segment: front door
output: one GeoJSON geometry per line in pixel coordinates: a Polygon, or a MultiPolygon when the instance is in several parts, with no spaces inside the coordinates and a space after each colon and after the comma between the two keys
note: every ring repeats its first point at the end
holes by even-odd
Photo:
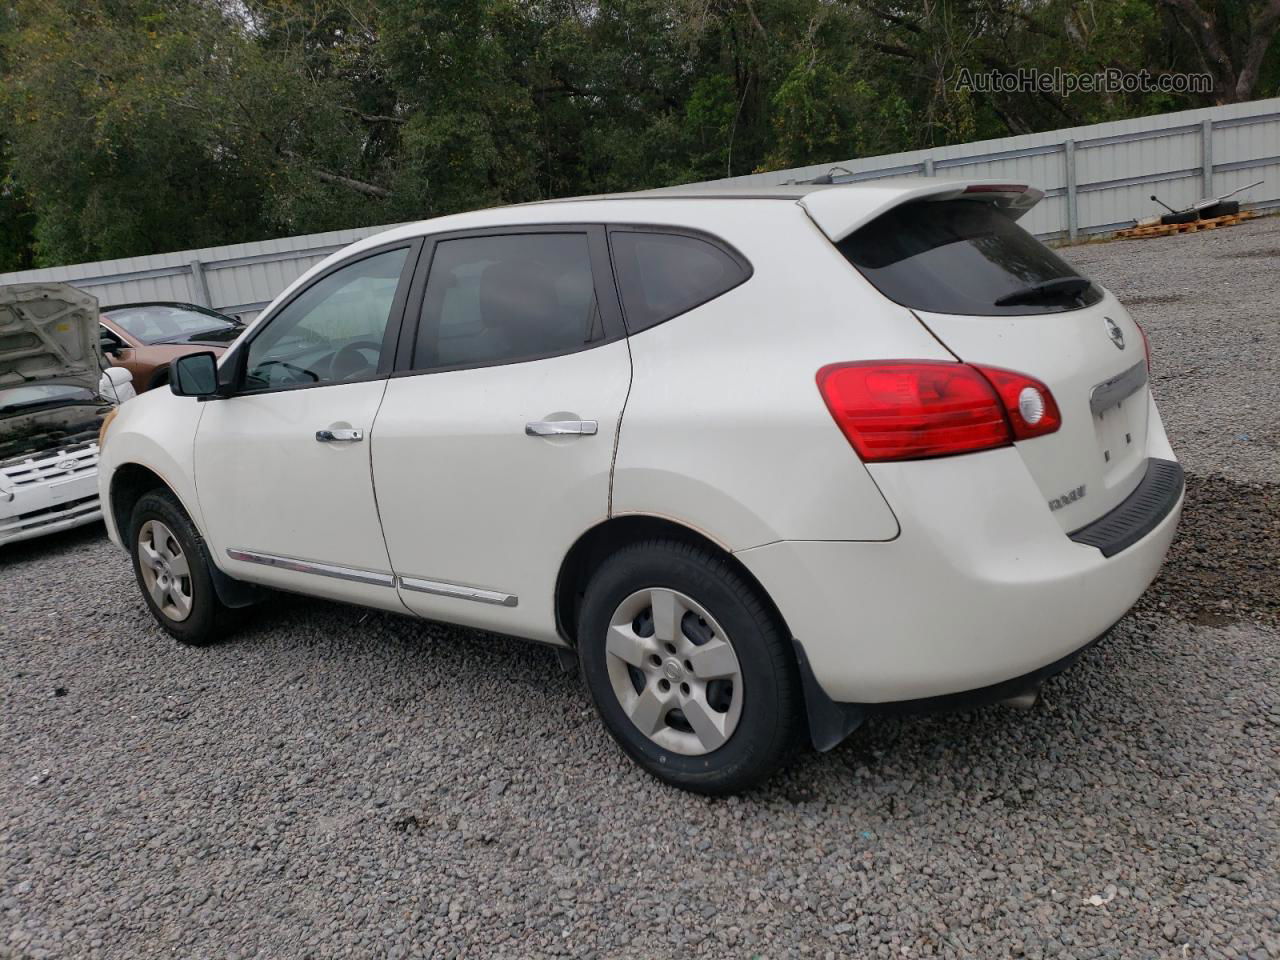
{"type": "Polygon", "coordinates": [[[233,576],[281,588],[403,611],[396,595],[371,483],[369,433],[385,391],[416,245],[408,244],[359,256],[324,273],[264,321],[229,361],[244,371],[232,397],[208,401],[196,434],[195,481],[210,543],[220,567],[233,576]]]}
{"type": "MultiPolygon", "coordinates": [[[[579,534],[608,517],[610,475],[618,425],[629,386],[631,367],[601,228],[565,226],[530,232],[489,232],[441,239],[434,244],[414,342],[389,386],[373,432],[372,449],[375,484],[389,552],[404,604],[424,616],[550,641],[556,640],[553,597],[559,565],[579,534]]],[[[405,337],[415,324],[406,318],[405,337]]]]}

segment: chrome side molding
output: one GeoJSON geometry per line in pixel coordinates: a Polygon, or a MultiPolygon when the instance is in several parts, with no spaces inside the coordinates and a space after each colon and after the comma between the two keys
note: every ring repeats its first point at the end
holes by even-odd
{"type": "Polygon", "coordinates": [[[398,581],[399,586],[406,590],[510,607],[517,607],[519,597],[498,591],[489,590],[441,581],[422,578],[399,576],[398,581]]]}
{"type": "Polygon", "coordinates": [[[311,561],[238,549],[227,549],[227,555],[231,559],[299,572],[386,587],[393,587],[395,583],[393,575],[385,572],[368,570],[321,562],[311,561]]]}
{"type": "Polygon", "coordinates": [[[305,573],[386,587],[398,586],[406,590],[510,607],[518,606],[518,597],[507,593],[447,582],[415,577],[397,577],[389,573],[238,549],[229,549],[225,552],[231,559],[305,573]]]}
{"type": "Polygon", "coordinates": [[[1145,358],[1115,377],[1096,385],[1091,392],[1090,399],[1091,412],[1094,416],[1118,404],[1147,383],[1148,376],[1145,358]]]}

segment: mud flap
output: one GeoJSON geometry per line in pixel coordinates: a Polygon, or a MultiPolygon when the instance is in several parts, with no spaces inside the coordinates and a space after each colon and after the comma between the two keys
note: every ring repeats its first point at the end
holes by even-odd
{"type": "Polygon", "coordinates": [[[219,569],[214,563],[210,562],[209,566],[211,579],[220,603],[229,608],[243,608],[254,604],[264,599],[267,595],[267,590],[256,585],[232,578],[219,569]]]}
{"type": "Polygon", "coordinates": [[[801,642],[793,639],[801,679],[810,736],[814,748],[820,752],[826,752],[837,746],[865,721],[866,711],[861,705],[841,703],[832,700],[818,683],[801,642]]]}

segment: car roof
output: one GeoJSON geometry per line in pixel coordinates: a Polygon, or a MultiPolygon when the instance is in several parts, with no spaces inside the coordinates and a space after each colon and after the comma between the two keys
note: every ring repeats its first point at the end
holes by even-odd
{"type": "MultiPolygon", "coordinates": [[[[655,199],[708,200],[787,200],[796,201],[818,190],[864,186],[869,184],[852,183],[830,184],[803,183],[774,185],[718,185],[703,183],[693,183],[680,185],[621,193],[609,193],[535,201],[536,204],[553,204],[580,201],[605,200],[651,200],[655,199]]],[[[885,180],[873,181],[878,185],[883,185],[885,180]]]]}
{"type": "Polygon", "coordinates": [[[1043,193],[1003,181],[916,176],[883,178],[849,183],[804,183],[772,185],[697,183],[623,193],[560,198],[486,208],[402,224],[364,238],[326,257],[287,287],[249,325],[254,329],[281,302],[313,277],[338,262],[384,246],[457,231],[490,228],[609,222],[644,224],[666,223],[706,229],[695,212],[716,208],[727,214],[726,204],[745,201],[768,202],[784,201],[802,206],[805,212],[834,242],[884,210],[912,199],[960,195],[970,185],[985,184],[988,191],[1024,192],[1032,205],[1043,193]]]}

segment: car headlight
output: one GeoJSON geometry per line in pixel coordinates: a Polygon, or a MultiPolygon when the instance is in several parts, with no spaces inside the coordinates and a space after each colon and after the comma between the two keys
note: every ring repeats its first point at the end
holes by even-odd
{"type": "Polygon", "coordinates": [[[105,441],[108,429],[118,412],[118,407],[112,406],[108,411],[102,420],[98,435],[98,442],[99,452],[103,448],[105,441]]]}

